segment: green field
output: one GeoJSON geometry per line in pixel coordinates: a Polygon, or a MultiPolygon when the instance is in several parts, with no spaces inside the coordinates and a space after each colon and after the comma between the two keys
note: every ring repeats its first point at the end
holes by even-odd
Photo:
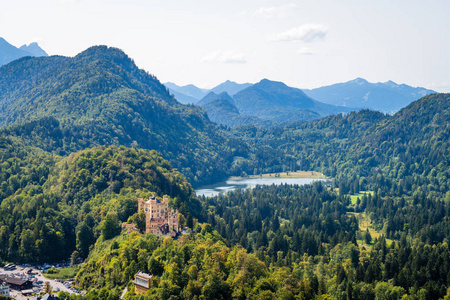
{"type": "MultiPolygon", "coordinates": [[[[374,229],[373,226],[372,222],[368,216],[364,213],[356,213],[350,212],[347,214],[353,215],[357,218],[360,231],[365,233],[367,229],[372,237],[372,241],[377,238],[382,237],[383,233],[374,229]]],[[[364,241],[359,239],[358,238],[357,243],[361,245],[365,245],[364,241]]],[[[386,244],[388,245],[392,244],[392,240],[388,239],[386,239],[386,244]]],[[[367,245],[365,246],[369,246],[371,245],[367,245]]]]}
{"type": "Polygon", "coordinates": [[[79,269],[79,265],[74,267],[70,267],[58,269],[54,268],[52,268],[43,273],[44,276],[48,279],[54,280],[57,279],[65,280],[70,278],[74,278],[77,273],[79,269]]]}
{"type": "Polygon", "coordinates": [[[357,198],[361,198],[364,194],[369,194],[373,195],[374,193],[374,191],[360,191],[360,193],[352,195],[350,195],[351,201],[352,204],[356,204],[357,200],[357,198]]]}

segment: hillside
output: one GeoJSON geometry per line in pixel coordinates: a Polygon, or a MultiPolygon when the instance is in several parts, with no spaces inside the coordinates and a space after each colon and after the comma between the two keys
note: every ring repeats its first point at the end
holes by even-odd
{"type": "Polygon", "coordinates": [[[182,93],[175,90],[169,88],[170,95],[171,93],[177,101],[183,104],[194,104],[198,102],[199,100],[193,97],[182,93]]]}
{"type": "Polygon", "coordinates": [[[403,84],[397,84],[391,81],[383,83],[371,83],[366,80],[361,78],[356,79],[344,83],[340,83],[309,90],[305,88],[303,91],[309,96],[319,101],[330,104],[358,108],[366,108],[390,113],[395,112],[405,107],[412,102],[426,95],[436,93],[435,91],[430,90],[420,87],[413,87],[403,84]]]}
{"type": "MultiPolygon", "coordinates": [[[[439,174],[444,178],[448,178],[447,169],[450,165],[448,160],[450,133],[449,123],[450,117],[450,94],[435,94],[420,98],[392,116],[367,110],[341,115],[334,115],[300,125],[269,129],[241,128],[233,130],[236,138],[244,139],[262,160],[258,161],[258,168],[266,170],[275,165],[290,166],[290,170],[316,170],[333,177],[337,176],[348,179],[358,177],[375,182],[386,176],[396,180],[409,176],[410,184],[415,181],[420,184],[428,174],[439,174]]],[[[447,180],[441,182],[443,191],[450,189],[447,180]]],[[[389,184],[383,188],[393,188],[389,184]]],[[[445,197],[445,192],[438,196],[445,197]]]]}
{"type": "Polygon", "coordinates": [[[204,109],[207,113],[210,120],[215,123],[226,126],[230,127],[246,125],[252,125],[265,128],[277,125],[281,125],[281,123],[261,119],[257,117],[240,115],[238,109],[233,105],[234,101],[225,91],[219,94],[215,94],[214,92],[210,92],[210,93],[200,100],[197,104],[204,109]]]}
{"type": "Polygon", "coordinates": [[[159,151],[194,184],[210,182],[224,177],[234,156],[228,149],[227,140],[207,118],[203,110],[198,107],[181,105],[172,97],[164,86],[153,76],[137,68],[133,61],[119,49],[97,46],[88,49],[72,58],[58,56],[35,58],[21,58],[1,68],[0,75],[3,79],[0,83],[0,127],[14,126],[7,131],[19,135],[26,141],[34,139],[37,144],[49,151],[63,155],[92,146],[107,144],[131,146],[159,151]],[[214,171],[210,164],[217,166],[214,171]],[[43,140],[53,140],[42,144],[43,140]]]}
{"type": "MultiPolygon", "coordinates": [[[[2,137],[2,146],[1,155],[6,159],[0,170],[2,178],[0,205],[0,259],[18,262],[57,261],[67,258],[76,248],[83,258],[88,255],[89,248],[101,234],[102,221],[109,215],[117,221],[123,222],[137,212],[136,192],[144,196],[154,194],[159,196],[166,195],[171,197],[173,205],[180,208],[183,213],[189,216],[189,209],[194,209],[197,205],[190,199],[192,192],[191,186],[179,172],[171,168],[170,164],[159,156],[155,151],[130,149],[123,147],[105,146],[84,150],[63,158],[46,153],[34,154],[36,150],[21,146],[7,137],[2,137]]],[[[120,226],[115,229],[120,232],[120,226]]]]}

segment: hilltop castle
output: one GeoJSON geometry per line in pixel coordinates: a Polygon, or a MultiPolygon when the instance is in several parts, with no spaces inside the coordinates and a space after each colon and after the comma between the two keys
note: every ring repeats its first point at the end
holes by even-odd
{"type": "Polygon", "coordinates": [[[173,237],[179,233],[178,218],[178,210],[171,209],[169,212],[168,203],[168,198],[164,198],[162,202],[154,196],[145,201],[143,198],[138,198],[138,211],[143,210],[145,214],[146,218],[146,233],[152,233],[157,236],[164,236],[169,235],[173,237]]]}

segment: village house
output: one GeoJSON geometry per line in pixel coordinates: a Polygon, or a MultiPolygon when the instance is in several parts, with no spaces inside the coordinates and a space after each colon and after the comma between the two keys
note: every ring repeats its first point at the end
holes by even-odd
{"type": "Polygon", "coordinates": [[[10,289],[8,285],[7,286],[6,282],[2,282],[1,278],[0,281],[0,295],[3,295],[9,297],[10,295],[10,289]]]}
{"type": "Polygon", "coordinates": [[[146,218],[146,233],[152,233],[157,236],[165,236],[169,235],[173,237],[177,235],[180,231],[178,224],[178,211],[173,209],[169,210],[168,203],[168,198],[164,198],[162,202],[154,196],[145,201],[143,198],[138,198],[138,211],[143,210],[145,214],[146,218]]]}

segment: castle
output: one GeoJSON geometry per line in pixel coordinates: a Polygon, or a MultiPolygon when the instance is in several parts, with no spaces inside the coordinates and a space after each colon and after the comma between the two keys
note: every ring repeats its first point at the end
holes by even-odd
{"type": "Polygon", "coordinates": [[[143,210],[145,214],[146,218],[146,233],[152,233],[157,236],[164,236],[169,235],[173,237],[179,233],[178,218],[178,211],[173,209],[169,211],[168,204],[168,198],[164,198],[162,202],[154,196],[145,201],[143,198],[138,198],[138,211],[143,210]]]}

